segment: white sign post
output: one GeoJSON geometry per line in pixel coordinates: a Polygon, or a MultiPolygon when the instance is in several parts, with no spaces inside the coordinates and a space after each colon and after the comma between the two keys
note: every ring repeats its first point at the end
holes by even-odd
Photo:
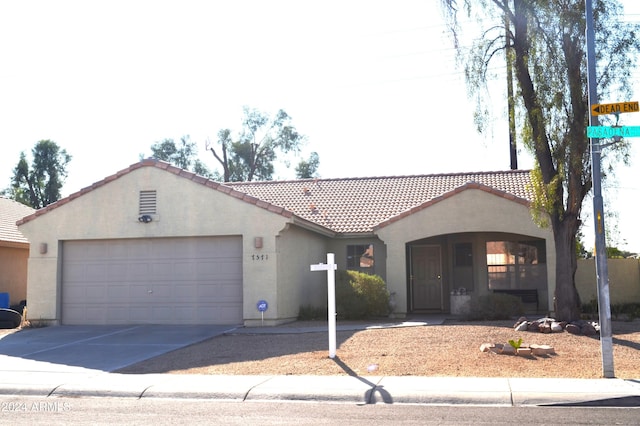
{"type": "Polygon", "coordinates": [[[337,264],[335,264],[335,255],[332,253],[327,253],[327,264],[318,264],[310,265],[310,271],[327,271],[328,304],[328,321],[329,343],[329,357],[333,359],[336,354],[336,315],[335,292],[335,270],[337,270],[337,264]]]}

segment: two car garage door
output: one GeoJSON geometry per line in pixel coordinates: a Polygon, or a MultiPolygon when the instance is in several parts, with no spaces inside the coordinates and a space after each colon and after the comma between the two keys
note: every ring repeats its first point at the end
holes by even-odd
{"type": "Polygon", "coordinates": [[[195,237],[191,238],[163,238],[107,240],[69,241],[63,242],[62,279],[62,323],[67,324],[240,324],[242,320],[242,237],[195,237]]]}

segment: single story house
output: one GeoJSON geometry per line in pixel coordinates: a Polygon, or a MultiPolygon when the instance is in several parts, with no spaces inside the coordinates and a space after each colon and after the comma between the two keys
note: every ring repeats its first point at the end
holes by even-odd
{"type": "Polygon", "coordinates": [[[0,197],[0,293],[8,294],[8,300],[5,304],[11,306],[17,305],[27,297],[27,266],[29,254],[29,241],[18,229],[16,222],[24,217],[33,213],[34,209],[11,199],[0,197]]]}
{"type": "Polygon", "coordinates": [[[66,324],[138,324],[142,323],[275,325],[295,320],[302,305],[327,306],[327,274],[310,271],[310,265],[326,262],[327,253],[334,253],[339,269],[354,269],[382,276],[396,301],[395,316],[426,312],[450,312],[450,293],[463,289],[470,294],[485,294],[497,289],[537,289],[541,312],[550,309],[555,283],[555,256],[552,231],[535,226],[530,215],[530,175],[528,171],[464,173],[411,176],[224,183],[214,181],[154,159],[145,159],[22,219],[17,225],[31,242],[28,283],[29,319],[66,324]]]}

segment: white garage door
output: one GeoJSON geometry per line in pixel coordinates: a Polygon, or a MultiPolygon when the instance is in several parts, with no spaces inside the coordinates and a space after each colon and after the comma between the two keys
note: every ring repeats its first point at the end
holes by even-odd
{"type": "Polygon", "coordinates": [[[197,238],[169,238],[75,241],[63,242],[62,281],[62,323],[67,324],[240,324],[242,320],[242,237],[201,237],[197,238]]]}

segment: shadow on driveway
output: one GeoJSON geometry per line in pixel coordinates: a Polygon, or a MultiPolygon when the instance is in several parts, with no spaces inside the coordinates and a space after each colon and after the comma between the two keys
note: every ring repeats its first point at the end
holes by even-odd
{"type": "Polygon", "coordinates": [[[121,326],[56,326],[33,329],[25,329],[0,337],[0,370],[9,371],[76,371],[80,368],[110,372],[147,359],[218,336],[235,328],[231,325],[125,325],[121,326]]]}

